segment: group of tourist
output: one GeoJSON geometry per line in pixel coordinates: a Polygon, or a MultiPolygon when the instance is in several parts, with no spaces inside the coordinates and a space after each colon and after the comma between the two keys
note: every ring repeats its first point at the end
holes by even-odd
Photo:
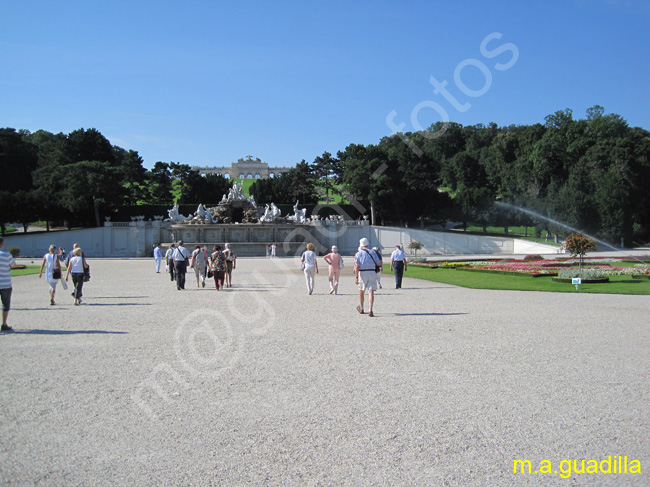
{"type": "Polygon", "coordinates": [[[266,247],[266,257],[269,258],[276,258],[277,256],[277,244],[275,243],[268,243],[266,247]]]}
{"type": "MultiPolygon", "coordinates": [[[[75,305],[81,305],[83,284],[90,279],[89,266],[79,245],[75,242],[73,251],[65,260],[56,245],[50,245],[48,253],[44,255],[39,274],[39,280],[43,275],[44,271],[49,287],[50,305],[55,305],[55,294],[59,281],[67,291],[67,283],[71,275],[74,288],[72,295],[75,305]],[[63,279],[63,265],[67,266],[67,271],[63,279]]],[[[1,332],[14,330],[7,322],[11,304],[12,287],[11,274],[11,269],[19,267],[10,253],[4,249],[4,238],[0,236],[0,296],[2,307],[2,323],[1,332]]]]}
{"type": "MultiPolygon", "coordinates": [[[[356,310],[361,314],[365,314],[364,307],[365,293],[367,290],[369,297],[369,308],[368,315],[373,318],[374,291],[382,288],[381,281],[381,273],[383,269],[383,261],[379,247],[369,248],[370,244],[368,238],[361,238],[359,248],[354,258],[354,268],[355,282],[359,289],[359,305],[356,310]]],[[[310,295],[314,292],[315,275],[319,273],[317,256],[312,243],[308,243],[305,250],[301,256],[301,268],[304,272],[308,294],[310,295]]],[[[328,265],[328,275],[330,290],[329,294],[338,294],[340,273],[344,266],[343,257],[339,254],[337,246],[333,245],[331,251],[322,258],[328,265]]],[[[401,289],[402,285],[403,274],[407,267],[406,255],[398,244],[391,255],[390,271],[395,273],[395,289],[401,289]]]]}
{"type": "MultiPolygon", "coordinates": [[[[194,269],[197,287],[205,288],[207,279],[214,278],[216,290],[219,291],[226,287],[232,287],[232,272],[236,267],[236,256],[230,247],[230,243],[225,243],[224,249],[218,244],[214,245],[213,251],[210,255],[205,246],[196,245],[191,254],[184,244],[182,240],[171,244],[165,254],[166,269],[170,276],[170,280],[176,283],[177,290],[185,290],[187,268],[194,269]]],[[[161,244],[157,243],[154,249],[154,257],[156,264],[156,273],[160,273],[162,258],[161,244]]]]}
{"type": "MultiPolygon", "coordinates": [[[[163,257],[171,280],[176,283],[177,290],[185,290],[187,267],[194,270],[197,287],[205,288],[207,279],[213,278],[218,291],[226,287],[232,287],[232,272],[236,267],[236,256],[227,242],[223,248],[218,244],[214,245],[213,251],[210,255],[205,247],[197,245],[191,253],[181,241],[170,245],[164,256],[160,243],[156,244],[153,252],[156,273],[160,273],[163,257]]],[[[75,243],[72,253],[65,258],[65,252],[53,245],[49,246],[49,252],[44,255],[39,274],[39,279],[45,274],[49,287],[50,305],[56,305],[55,296],[59,280],[65,291],[71,276],[74,287],[72,294],[75,305],[80,305],[82,301],[84,283],[90,279],[89,266],[79,245],[75,243]],[[63,278],[64,265],[67,269],[63,278]]],[[[359,304],[356,311],[365,315],[364,305],[366,290],[369,297],[369,306],[368,315],[373,317],[374,291],[381,288],[382,257],[378,246],[371,249],[367,238],[361,238],[358,251],[354,258],[354,269],[355,281],[359,289],[359,304]]],[[[9,331],[13,329],[6,323],[10,308],[12,288],[10,270],[17,266],[11,254],[4,249],[4,238],[0,238],[0,295],[2,303],[2,331],[9,331]]],[[[341,271],[344,267],[344,261],[335,244],[323,259],[328,265],[329,294],[338,294],[339,282],[341,271]]],[[[301,266],[304,272],[308,294],[312,294],[314,290],[315,276],[319,272],[317,256],[312,243],[308,243],[301,257],[301,266]]],[[[407,268],[406,256],[398,244],[392,254],[390,268],[395,274],[396,289],[401,289],[403,273],[407,268]]],[[[269,244],[267,256],[272,258],[276,257],[277,248],[276,244],[269,244]]]]}
{"type": "Polygon", "coordinates": [[[89,267],[84,254],[78,243],[73,244],[73,252],[65,257],[65,252],[62,248],[57,251],[56,245],[50,245],[48,253],[44,255],[39,274],[39,280],[43,275],[45,269],[46,280],[50,287],[49,291],[50,297],[50,305],[55,305],[55,295],[58,282],[61,281],[62,287],[67,290],[67,283],[71,276],[74,288],[71,294],[74,300],[74,305],[80,305],[82,301],[84,283],[90,279],[89,267]],[[64,262],[67,269],[64,280],[62,273],[64,262]]]}

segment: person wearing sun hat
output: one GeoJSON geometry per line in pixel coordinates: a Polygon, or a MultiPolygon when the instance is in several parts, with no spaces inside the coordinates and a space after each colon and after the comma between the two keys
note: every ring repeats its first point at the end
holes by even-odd
{"type": "Polygon", "coordinates": [[[376,269],[380,262],[375,253],[368,249],[370,245],[368,238],[362,238],[360,241],[360,247],[355,256],[355,263],[354,267],[355,281],[359,288],[359,297],[360,305],[356,307],[359,314],[364,314],[364,294],[367,289],[369,298],[369,309],[368,316],[374,317],[373,307],[374,303],[374,292],[377,288],[377,274],[376,269]]]}

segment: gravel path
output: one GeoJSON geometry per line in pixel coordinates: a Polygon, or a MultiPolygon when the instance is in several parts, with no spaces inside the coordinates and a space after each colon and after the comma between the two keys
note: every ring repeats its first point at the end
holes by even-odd
{"type": "Polygon", "coordinates": [[[178,292],[166,274],[154,274],[153,260],[92,260],[92,281],[86,285],[84,304],[75,308],[68,292],[57,291],[57,306],[50,306],[46,282],[33,275],[15,278],[10,322],[17,332],[0,335],[3,379],[0,383],[0,485],[353,485],[452,485],[457,486],[650,485],[650,299],[646,296],[567,294],[474,290],[405,278],[403,290],[392,289],[392,275],[384,274],[384,289],[377,293],[374,319],[354,311],[358,301],[350,264],[344,271],[339,296],[329,295],[325,266],[317,277],[315,294],[309,297],[296,260],[239,259],[231,290],[196,289],[189,274],[187,290],[178,292]],[[559,476],[560,460],[602,460],[619,455],[641,462],[643,474],[573,473],[569,480],[559,476]],[[513,474],[514,459],[530,459],[534,471],[542,460],[550,460],[558,474],[513,474]]]}

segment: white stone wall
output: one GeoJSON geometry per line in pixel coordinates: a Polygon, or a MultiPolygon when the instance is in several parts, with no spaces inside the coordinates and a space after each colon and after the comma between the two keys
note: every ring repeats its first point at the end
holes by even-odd
{"type": "MultiPolygon", "coordinates": [[[[297,233],[299,241],[312,241],[322,253],[336,244],[343,255],[351,255],[356,252],[361,238],[368,238],[372,246],[378,245],[383,249],[391,250],[395,245],[401,245],[409,255],[408,245],[415,240],[424,244],[417,256],[468,254],[557,254],[557,247],[512,238],[471,235],[460,232],[438,232],[407,228],[371,226],[364,222],[349,222],[341,223],[318,221],[310,225],[299,225],[289,235],[290,227],[279,227],[276,237],[278,245],[282,250],[282,236],[286,234],[293,238],[297,233]]],[[[136,221],[132,222],[106,222],[106,227],[78,230],[7,235],[4,248],[18,247],[22,256],[37,258],[43,256],[48,250],[50,244],[65,248],[69,252],[75,243],[79,243],[87,257],[149,257],[156,242],[170,243],[174,236],[168,222],[152,221],[154,222],[136,221]]],[[[234,241],[234,234],[226,229],[227,236],[220,232],[221,236],[234,241]]],[[[214,235],[204,235],[210,242],[214,242],[214,235]]],[[[295,252],[295,245],[291,245],[291,253],[295,252]]]]}

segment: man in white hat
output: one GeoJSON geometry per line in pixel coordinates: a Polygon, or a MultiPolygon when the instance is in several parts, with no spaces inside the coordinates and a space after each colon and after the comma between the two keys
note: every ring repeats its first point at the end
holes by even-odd
{"type": "Polygon", "coordinates": [[[374,292],[377,288],[377,268],[380,264],[380,260],[377,258],[375,253],[369,249],[370,244],[367,238],[360,239],[360,248],[355,257],[354,274],[355,272],[355,282],[359,288],[359,297],[360,305],[356,307],[359,314],[364,314],[364,294],[367,289],[369,296],[369,309],[368,316],[373,317],[374,292]]]}

